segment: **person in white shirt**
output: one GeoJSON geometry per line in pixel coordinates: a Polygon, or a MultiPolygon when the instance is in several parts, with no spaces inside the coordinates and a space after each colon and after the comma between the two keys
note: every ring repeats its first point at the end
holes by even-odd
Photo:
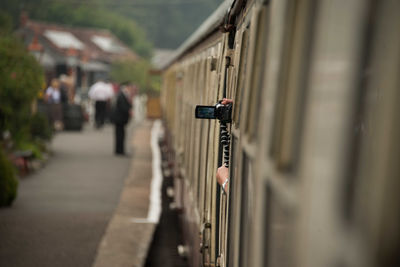
{"type": "Polygon", "coordinates": [[[53,79],[50,85],[47,89],[45,95],[45,101],[48,103],[49,107],[50,115],[49,113],[50,120],[56,130],[62,130],[63,128],[63,117],[61,99],[60,83],[57,79],[53,79]]]}
{"type": "Polygon", "coordinates": [[[101,79],[91,86],[91,87],[88,94],[90,99],[94,100],[95,102],[95,123],[97,128],[101,128],[104,124],[106,116],[107,110],[107,104],[113,96],[113,89],[111,83],[105,82],[105,81],[101,79]]]}
{"type": "Polygon", "coordinates": [[[57,79],[53,79],[51,82],[50,86],[48,87],[46,91],[45,98],[46,102],[50,104],[57,104],[61,102],[61,98],[60,85],[58,80],[57,79]]]}

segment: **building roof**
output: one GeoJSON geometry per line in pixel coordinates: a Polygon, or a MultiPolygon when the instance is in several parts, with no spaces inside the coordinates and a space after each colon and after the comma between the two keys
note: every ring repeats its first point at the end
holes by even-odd
{"type": "Polygon", "coordinates": [[[120,59],[125,59],[135,60],[140,57],[115,36],[107,30],[89,28],[73,27],[42,22],[30,20],[26,20],[18,32],[28,44],[36,40],[44,47],[46,52],[50,52],[55,59],[62,60],[68,57],[75,57],[80,61],[84,62],[93,61],[108,63],[120,59]]]}

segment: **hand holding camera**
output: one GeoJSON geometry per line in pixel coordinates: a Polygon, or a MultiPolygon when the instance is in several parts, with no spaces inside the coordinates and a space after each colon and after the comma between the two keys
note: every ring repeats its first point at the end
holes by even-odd
{"type": "Polygon", "coordinates": [[[223,98],[225,99],[218,101],[218,103],[214,106],[209,106],[197,105],[195,111],[195,117],[199,119],[217,119],[222,123],[230,123],[232,119],[231,120],[232,114],[232,109],[233,101],[230,99],[223,98]]]}

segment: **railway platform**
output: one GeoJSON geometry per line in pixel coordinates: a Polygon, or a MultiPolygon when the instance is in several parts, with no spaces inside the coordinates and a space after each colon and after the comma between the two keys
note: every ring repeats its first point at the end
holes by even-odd
{"type": "MultiPolygon", "coordinates": [[[[167,257],[166,261],[176,262],[176,243],[163,244],[157,249],[169,250],[170,254],[154,253],[153,244],[160,240],[157,225],[159,217],[163,217],[161,209],[161,157],[157,141],[157,134],[162,124],[145,120],[135,124],[127,146],[131,147],[131,157],[118,157],[113,154],[113,127],[107,126],[99,132],[87,126],[82,132],[64,132],[57,134],[52,145],[54,153],[44,168],[21,180],[17,199],[11,208],[0,209],[0,266],[131,266],[145,266],[149,250],[153,251],[150,257],[167,257]]],[[[169,231],[167,240],[179,240],[171,235],[179,231],[169,231]]],[[[177,224],[169,224],[167,229],[173,229],[177,224]]]]}
{"type": "Polygon", "coordinates": [[[162,130],[160,121],[146,121],[136,128],[132,141],[133,152],[130,172],[126,179],[119,203],[103,238],[98,251],[93,267],[120,266],[155,267],[159,266],[168,267],[187,267],[187,262],[177,254],[177,247],[182,241],[180,232],[177,212],[168,208],[172,199],[167,196],[167,188],[173,186],[171,178],[162,179],[161,164],[162,157],[159,146],[159,136],[162,130]]]}
{"type": "Polygon", "coordinates": [[[156,225],[157,220],[150,220],[148,217],[150,201],[149,196],[151,192],[152,164],[151,133],[153,123],[150,121],[145,121],[135,127],[131,141],[132,153],[131,166],[128,175],[125,180],[118,205],[110,222],[99,246],[96,258],[93,267],[112,266],[142,266],[147,254],[147,251],[153,235],[156,225]]]}

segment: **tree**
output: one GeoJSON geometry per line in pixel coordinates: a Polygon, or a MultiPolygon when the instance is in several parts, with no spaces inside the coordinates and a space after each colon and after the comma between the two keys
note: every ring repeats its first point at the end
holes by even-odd
{"type": "Polygon", "coordinates": [[[132,20],[119,15],[98,5],[94,6],[90,6],[84,5],[73,8],[65,2],[63,3],[53,3],[47,7],[47,12],[40,11],[33,9],[30,15],[35,18],[73,26],[100,28],[108,29],[113,33],[133,50],[141,56],[147,58],[151,56],[152,45],[147,39],[144,31],[132,20]]]}
{"type": "Polygon", "coordinates": [[[9,130],[15,142],[22,141],[29,133],[30,127],[31,103],[38,94],[44,84],[44,78],[42,69],[34,57],[28,53],[22,43],[11,36],[0,37],[0,116],[0,133],[9,130]]]}
{"type": "Polygon", "coordinates": [[[151,68],[151,64],[146,60],[142,59],[137,61],[122,61],[116,62],[112,64],[111,71],[110,75],[113,80],[119,83],[126,82],[130,82],[138,86],[141,93],[155,92],[159,92],[160,88],[160,81],[155,77],[149,74],[151,68]]]}
{"type": "Polygon", "coordinates": [[[8,14],[2,11],[0,11],[0,36],[4,36],[8,34],[12,31],[13,28],[12,17],[8,14]]]}
{"type": "Polygon", "coordinates": [[[17,193],[18,181],[16,178],[15,174],[15,170],[11,163],[3,152],[1,148],[0,149],[0,207],[3,206],[7,206],[11,205],[11,204],[16,197],[17,193]]]}
{"type": "Polygon", "coordinates": [[[108,29],[133,50],[141,56],[147,58],[151,57],[152,45],[147,38],[144,30],[132,19],[121,15],[103,5],[102,1],[98,0],[74,1],[30,0],[14,0],[12,1],[0,1],[0,10],[5,10],[15,19],[14,23],[18,24],[19,14],[23,8],[33,20],[34,19],[78,27],[87,27],[108,29]]]}
{"type": "MultiPolygon", "coordinates": [[[[1,35],[0,40],[0,135],[9,130],[16,147],[28,144],[35,149],[35,144],[26,142],[32,138],[31,133],[31,104],[34,98],[36,97],[44,82],[42,70],[36,59],[25,50],[24,45],[10,35],[1,35]]],[[[12,201],[16,198],[17,192],[18,182],[15,176],[15,172],[14,168],[3,151],[3,146],[0,146],[0,206],[11,205],[12,201]]],[[[5,27],[0,27],[3,31],[3,33],[8,32],[5,27]]],[[[0,16],[0,20],[5,18],[0,16]]]]}

